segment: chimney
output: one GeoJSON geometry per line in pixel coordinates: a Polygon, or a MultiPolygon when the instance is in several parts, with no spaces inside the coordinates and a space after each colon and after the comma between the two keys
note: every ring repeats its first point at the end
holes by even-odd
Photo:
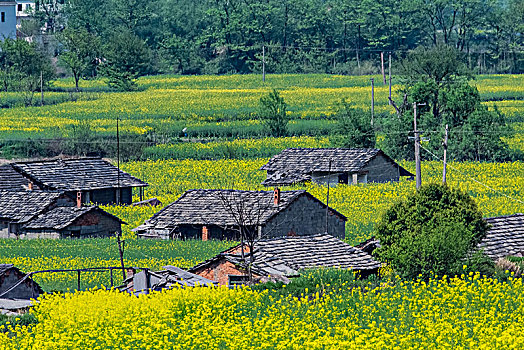
{"type": "Polygon", "coordinates": [[[78,191],[77,193],[76,204],[77,208],[81,208],[82,206],[82,195],[81,191],[78,191]]]}
{"type": "Polygon", "coordinates": [[[207,226],[203,226],[202,229],[202,241],[208,241],[209,237],[209,232],[207,226]]]}
{"type": "Polygon", "coordinates": [[[29,191],[33,191],[33,183],[30,181],[28,184],[28,189],[29,191]]]}
{"type": "Polygon", "coordinates": [[[280,205],[280,192],[281,192],[279,188],[275,188],[274,191],[274,203],[276,206],[280,205]]]}

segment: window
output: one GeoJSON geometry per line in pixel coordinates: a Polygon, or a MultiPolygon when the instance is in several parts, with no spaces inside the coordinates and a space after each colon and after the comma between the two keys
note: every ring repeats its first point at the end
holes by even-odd
{"type": "Polygon", "coordinates": [[[32,9],[31,4],[27,4],[26,7],[26,11],[30,11],[32,9]]]}
{"type": "Polygon", "coordinates": [[[17,11],[20,12],[24,9],[22,7],[23,5],[22,4],[18,4],[17,7],[17,11]]]}
{"type": "Polygon", "coordinates": [[[0,16],[0,20],[2,23],[5,22],[5,12],[1,12],[0,16]]]}

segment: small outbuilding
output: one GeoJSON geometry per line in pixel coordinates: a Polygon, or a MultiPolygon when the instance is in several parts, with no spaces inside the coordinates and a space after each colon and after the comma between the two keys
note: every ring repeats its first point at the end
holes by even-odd
{"type": "Polygon", "coordinates": [[[124,281],[124,285],[120,287],[120,291],[132,293],[136,295],[141,294],[146,294],[152,291],[158,291],[175,287],[215,286],[218,283],[174,266],[167,265],[162,268],[165,270],[157,271],[142,270],[137,273],[128,270],[128,278],[124,281]]]}
{"type": "Polygon", "coordinates": [[[304,190],[288,191],[281,191],[277,189],[269,191],[209,190],[200,189],[187,191],[177,200],[164,208],[133,230],[142,238],[222,240],[239,240],[241,230],[253,237],[262,238],[314,234],[320,232],[326,232],[341,239],[345,238],[345,227],[346,217],[332,208],[327,208],[325,204],[304,190]]]}
{"type": "MultiPolygon", "coordinates": [[[[372,256],[328,234],[311,235],[273,238],[255,242],[253,254],[254,260],[251,270],[254,278],[261,281],[272,278],[283,279],[300,276],[301,270],[322,267],[351,269],[358,272],[361,276],[365,276],[376,273],[382,264],[374,260],[372,256]]],[[[246,283],[248,279],[246,265],[241,256],[241,246],[237,245],[187,270],[208,279],[216,281],[221,285],[234,285],[246,283]]],[[[244,250],[246,262],[250,261],[249,249],[245,245],[244,250]]]]}
{"type": "Polygon", "coordinates": [[[402,176],[413,177],[414,175],[401,166],[379,149],[366,149],[355,148],[351,149],[339,148],[288,148],[270,159],[267,164],[263,165],[260,170],[267,170],[267,178],[261,183],[265,186],[286,186],[310,181],[314,183],[335,185],[339,183],[346,184],[355,184],[373,182],[389,182],[398,181],[402,176]]]}
{"type": "Polygon", "coordinates": [[[0,264],[0,299],[23,299],[27,300],[32,298],[36,298],[44,292],[41,287],[28,275],[20,271],[18,268],[11,264],[0,264]]]}

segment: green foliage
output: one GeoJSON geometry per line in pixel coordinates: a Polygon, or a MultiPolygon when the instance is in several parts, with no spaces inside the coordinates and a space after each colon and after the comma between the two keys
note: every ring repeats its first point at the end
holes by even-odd
{"type": "Polygon", "coordinates": [[[327,268],[319,268],[317,269],[307,269],[302,271],[300,276],[292,279],[287,285],[282,282],[268,282],[252,286],[253,290],[261,291],[268,290],[268,295],[275,297],[286,297],[309,298],[317,293],[322,296],[344,289],[356,288],[365,290],[370,289],[378,285],[380,281],[376,278],[367,280],[359,279],[359,276],[353,271],[349,269],[327,268]]]}
{"type": "Polygon", "coordinates": [[[137,89],[136,80],[138,77],[147,73],[150,66],[150,52],[146,44],[140,38],[128,31],[123,31],[115,32],[109,39],[104,50],[104,58],[105,60],[101,66],[101,73],[108,78],[107,84],[112,88],[123,91],[131,91],[137,89]]]}
{"type": "Polygon", "coordinates": [[[276,89],[273,89],[269,94],[260,98],[260,109],[259,114],[261,118],[265,123],[269,129],[271,135],[276,137],[285,136],[287,133],[287,125],[290,119],[286,112],[287,106],[284,100],[276,89]]]}
{"type": "Polygon", "coordinates": [[[337,134],[330,137],[331,141],[336,147],[353,148],[374,148],[376,139],[375,133],[370,122],[370,113],[353,107],[343,99],[337,107],[336,116],[338,124],[337,134]]]}
{"type": "Polygon", "coordinates": [[[99,56],[101,45],[99,38],[82,28],[77,29],[73,28],[67,28],[58,35],[59,39],[63,46],[64,51],[60,54],[59,59],[71,72],[75,81],[75,85],[76,91],[79,91],[79,80],[87,75],[93,76],[96,72],[97,60],[99,56]]]}
{"type": "Polygon", "coordinates": [[[449,188],[444,185],[430,184],[423,186],[413,195],[395,204],[385,213],[376,229],[376,237],[380,240],[382,247],[376,251],[378,258],[389,263],[403,278],[414,279],[420,275],[425,279],[438,275],[454,274],[461,271],[468,255],[487,233],[488,226],[473,199],[464,192],[449,188]]]}
{"type": "Polygon", "coordinates": [[[24,97],[26,105],[31,105],[33,100],[33,96],[35,92],[40,90],[42,77],[43,86],[47,86],[49,82],[54,76],[55,72],[49,58],[40,51],[36,44],[19,39],[5,39],[0,45],[0,82],[4,91],[15,91],[24,93],[24,97]]]}

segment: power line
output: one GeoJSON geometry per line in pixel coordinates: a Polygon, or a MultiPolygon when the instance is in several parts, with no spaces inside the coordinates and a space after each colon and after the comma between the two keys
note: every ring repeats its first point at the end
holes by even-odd
{"type": "MultiPolygon", "coordinates": [[[[467,175],[456,168],[447,163],[447,166],[451,168],[459,173],[463,176],[487,188],[495,192],[500,194],[505,197],[514,201],[524,204],[524,201],[522,201],[516,198],[509,196],[504,193],[485,184],[467,175]]],[[[442,159],[427,149],[421,146],[420,145],[421,148],[437,159],[437,160],[442,161],[442,159]]]]}

